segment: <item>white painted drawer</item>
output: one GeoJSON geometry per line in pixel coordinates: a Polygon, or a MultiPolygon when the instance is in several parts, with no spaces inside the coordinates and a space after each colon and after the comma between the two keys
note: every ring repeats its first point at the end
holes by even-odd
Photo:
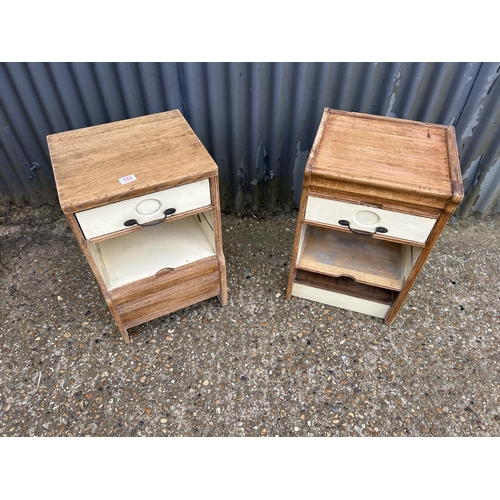
{"type": "Polygon", "coordinates": [[[146,224],[164,218],[164,211],[168,209],[175,209],[175,214],[181,213],[211,205],[209,179],[200,181],[145,195],[76,213],[76,217],[87,240],[123,230],[127,228],[126,221],[135,220],[140,224],[146,224]]]}
{"type": "Polygon", "coordinates": [[[384,319],[391,306],[364,299],[332,291],[329,291],[302,284],[294,283],[292,287],[292,295],[298,297],[313,301],[322,303],[348,310],[384,319]]]}
{"type": "Polygon", "coordinates": [[[373,233],[379,228],[378,235],[424,244],[435,223],[436,219],[417,216],[376,208],[310,196],[307,201],[305,217],[306,221],[318,222],[337,227],[347,227],[346,221],[352,230],[373,233]]]}

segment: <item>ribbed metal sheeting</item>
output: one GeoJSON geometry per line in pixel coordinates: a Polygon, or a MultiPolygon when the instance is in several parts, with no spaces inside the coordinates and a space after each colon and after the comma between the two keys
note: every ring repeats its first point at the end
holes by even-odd
{"type": "Polygon", "coordinates": [[[0,203],[29,203],[34,206],[58,201],[45,139],[48,134],[174,109],[181,111],[219,166],[222,199],[225,210],[289,208],[298,206],[305,164],[324,108],[333,108],[456,126],[466,195],[460,214],[465,215],[472,211],[487,214],[499,212],[500,168],[500,140],[498,126],[500,115],[500,85],[495,85],[500,74],[500,63],[356,63],[0,63],[0,203]]]}
{"type": "Polygon", "coordinates": [[[456,128],[456,132],[463,175],[464,189],[467,195],[459,208],[458,214],[467,214],[472,211],[484,214],[495,214],[500,213],[500,70],[500,63],[490,63],[482,65],[456,128]]]}

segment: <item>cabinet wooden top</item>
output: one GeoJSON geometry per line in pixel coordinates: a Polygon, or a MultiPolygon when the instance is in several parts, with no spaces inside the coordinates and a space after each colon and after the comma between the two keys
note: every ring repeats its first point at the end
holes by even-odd
{"type": "Polygon", "coordinates": [[[454,130],[453,127],[371,115],[333,110],[326,108],[324,113],[307,167],[311,176],[311,185],[317,185],[321,189],[337,189],[363,196],[384,199],[423,206],[444,207],[449,200],[461,201],[463,190],[454,130]]]}
{"type": "Polygon", "coordinates": [[[63,211],[69,213],[83,210],[214,176],[219,172],[217,166],[180,112],[175,110],[60,133],[46,136],[60,202],[63,211]],[[129,182],[131,176],[136,179],[129,182]]]}

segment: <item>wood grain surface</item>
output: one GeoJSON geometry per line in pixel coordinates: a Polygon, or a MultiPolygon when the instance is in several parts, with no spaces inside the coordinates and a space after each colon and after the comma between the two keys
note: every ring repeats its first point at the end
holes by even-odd
{"type": "Polygon", "coordinates": [[[63,212],[75,212],[118,201],[217,175],[219,169],[187,122],[178,110],[165,112],[49,135],[47,140],[60,202],[63,212]],[[137,180],[121,185],[119,179],[132,174],[137,180]]]}
{"type": "Polygon", "coordinates": [[[363,195],[366,201],[373,197],[391,202],[399,201],[402,205],[427,206],[431,208],[443,208],[453,195],[452,179],[457,179],[455,159],[450,157],[448,136],[453,127],[335,110],[329,110],[313,165],[312,189],[321,192],[329,187],[340,192],[363,195]]]}
{"type": "Polygon", "coordinates": [[[305,225],[305,238],[299,253],[297,268],[312,271],[334,277],[347,276],[361,283],[397,290],[401,290],[402,284],[402,245],[382,240],[377,240],[370,237],[336,231],[320,227],[305,225]]]}

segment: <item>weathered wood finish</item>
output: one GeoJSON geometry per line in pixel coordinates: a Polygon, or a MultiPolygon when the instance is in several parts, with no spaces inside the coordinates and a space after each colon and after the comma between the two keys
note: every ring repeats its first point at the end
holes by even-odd
{"type": "Polygon", "coordinates": [[[379,199],[398,203],[401,208],[408,204],[412,204],[426,208],[443,208],[452,195],[451,177],[447,139],[447,126],[423,123],[406,120],[333,110],[329,110],[323,133],[314,164],[314,173],[311,183],[312,189],[326,187],[333,191],[345,192],[367,200],[373,195],[379,199]]]}
{"type": "Polygon", "coordinates": [[[298,213],[294,244],[292,251],[291,263],[289,277],[286,294],[286,300],[290,300],[292,293],[292,289],[296,271],[296,264],[303,228],[304,220],[308,197],[310,193],[311,176],[312,168],[319,146],[320,141],[323,135],[325,125],[328,118],[328,108],[325,108],[306,164],[303,181],[301,199],[298,213]]]}
{"type": "Polygon", "coordinates": [[[66,213],[78,212],[124,199],[143,195],[218,175],[217,166],[180,112],[174,110],[111,123],[49,135],[47,139],[61,206],[66,213]],[[119,179],[134,174],[137,180],[126,184],[120,184],[119,179]]]}
{"type": "Polygon", "coordinates": [[[73,231],[73,232],[82,251],[85,256],[94,275],[108,307],[122,336],[123,340],[128,344],[130,340],[129,335],[121,318],[117,311],[112,299],[109,293],[105,282],[97,266],[91,253],[90,252],[74,214],[65,214],[69,225],[73,231]]]}
{"type": "Polygon", "coordinates": [[[220,294],[219,273],[218,272],[205,276],[197,277],[188,281],[183,282],[173,287],[160,290],[158,292],[145,295],[134,301],[131,301],[116,307],[117,311],[124,323],[126,328],[142,323],[189,306],[220,294]]]}
{"type": "Polygon", "coordinates": [[[296,266],[299,269],[307,270],[333,277],[347,276],[361,283],[387,288],[393,290],[401,290],[402,284],[403,254],[401,244],[369,238],[365,236],[341,232],[329,229],[305,225],[305,237],[301,248],[296,266]]]}
{"type": "Polygon", "coordinates": [[[192,264],[174,269],[165,269],[155,275],[115,289],[109,292],[110,296],[117,307],[127,303],[137,301],[150,294],[155,294],[166,289],[173,289],[186,282],[190,282],[204,276],[217,274],[219,270],[218,261],[215,256],[200,260],[192,264]]]}
{"type": "Polygon", "coordinates": [[[96,279],[124,341],[131,342],[126,329],[218,295],[221,305],[227,305],[226,265],[223,251],[217,166],[178,110],[51,135],[47,139],[61,206],[96,279]],[[158,225],[142,228],[138,226],[124,227],[123,222],[131,217],[144,225],[162,218],[163,214],[140,217],[134,207],[144,199],[159,199],[163,204],[173,200],[177,212],[158,225]],[[165,256],[160,248],[163,241],[168,242],[170,256],[165,256]],[[123,184],[118,180],[132,174],[136,180],[123,184]],[[137,265],[137,272],[131,273],[125,268],[137,265]],[[183,238],[182,242],[171,241],[174,235],[183,238]],[[153,245],[149,253],[148,240],[153,245]]]}
{"type": "Polygon", "coordinates": [[[222,230],[220,220],[221,220],[220,201],[218,178],[214,177],[210,177],[210,189],[212,201],[213,211],[214,229],[213,227],[216,246],[216,253],[219,264],[220,286],[220,291],[219,300],[222,306],[226,306],[228,302],[226,272],[226,264],[225,257],[222,250],[222,230]]]}
{"type": "Polygon", "coordinates": [[[352,279],[345,277],[341,277],[337,278],[329,276],[306,271],[302,270],[298,270],[296,276],[295,283],[296,283],[339,293],[387,305],[391,305],[395,294],[393,290],[368,285],[360,283],[352,279]]]}
{"type": "Polygon", "coordinates": [[[325,108],[306,167],[286,297],[290,299],[293,295],[384,318],[387,325],[393,321],[445,225],[464,196],[454,127],[333,110],[325,108]],[[348,240],[338,236],[331,241],[330,231],[345,235],[350,230],[338,224],[338,219],[344,219],[364,207],[383,218],[388,210],[390,224],[397,230],[371,236],[350,235],[348,240]],[[393,253],[387,251],[385,260],[374,244],[378,240],[400,244],[399,266],[393,253]],[[311,238],[304,237],[304,228],[312,225],[327,229],[311,248],[311,238]],[[353,240],[353,236],[357,237],[359,248],[345,247],[344,242],[353,240]],[[375,305],[381,297],[387,299],[381,307],[375,305]],[[309,199],[316,199],[308,211],[306,207],[309,199]],[[345,275],[358,281],[348,280],[345,275]]]}

